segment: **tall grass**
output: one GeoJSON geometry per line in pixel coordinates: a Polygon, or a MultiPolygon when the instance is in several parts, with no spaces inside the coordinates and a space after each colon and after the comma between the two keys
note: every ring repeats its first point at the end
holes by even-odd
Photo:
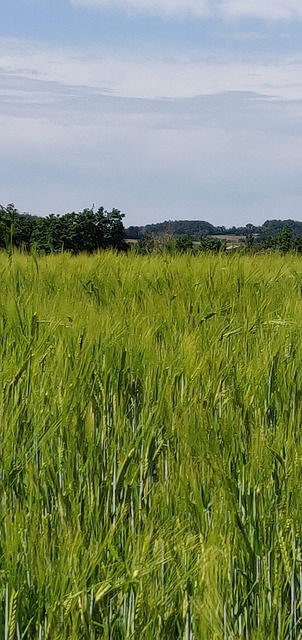
{"type": "Polygon", "coordinates": [[[6,640],[83,639],[126,640],[282,640],[302,638],[302,312],[302,262],[299,258],[274,256],[156,257],[119,256],[108,253],[91,257],[0,255],[0,637],[6,640]]]}

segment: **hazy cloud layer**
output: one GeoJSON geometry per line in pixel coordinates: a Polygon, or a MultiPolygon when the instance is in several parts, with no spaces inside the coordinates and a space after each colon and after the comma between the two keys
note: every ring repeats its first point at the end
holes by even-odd
{"type": "Polygon", "coordinates": [[[0,46],[0,113],[1,145],[5,152],[5,162],[1,163],[0,182],[1,203],[15,201],[16,205],[35,213],[63,212],[97,203],[122,208],[127,215],[126,224],[169,218],[205,218],[217,223],[259,222],[269,217],[300,217],[302,201],[300,170],[302,162],[302,110],[301,59],[272,59],[262,63],[255,58],[238,63],[231,58],[222,60],[189,59],[156,57],[138,61],[118,54],[111,56],[101,51],[87,52],[10,40],[0,46]]]}
{"type": "Polygon", "coordinates": [[[107,8],[124,11],[147,13],[167,17],[182,17],[203,18],[216,17],[224,19],[256,18],[271,21],[278,20],[301,19],[302,15],[302,6],[300,0],[260,0],[70,0],[73,5],[81,5],[88,8],[92,8],[96,9],[107,8]]]}
{"type": "Polygon", "coordinates": [[[226,91],[252,91],[287,99],[302,99],[302,55],[273,56],[269,55],[260,57],[256,55],[244,56],[239,59],[230,53],[213,57],[194,54],[186,56],[176,53],[167,55],[162,51],[149,56],[128,54],[123,51],[111,52],[98,48],[74,49],[12,39],[0,39],[0,69],[3,75],[9,75],[73,85],[84,86],[112,94],[138,98],[181,97],[226,91]]]}

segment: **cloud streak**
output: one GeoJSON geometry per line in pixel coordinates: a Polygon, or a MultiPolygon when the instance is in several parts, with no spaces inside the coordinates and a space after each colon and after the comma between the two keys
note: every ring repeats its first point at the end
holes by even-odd
{"type": "Polygon", "coordinates": [[[102,9],[104,8],[119,11],[146,13],[153,15],[159,15],[165,17],[188,17],[203,18],[208,17],[211,13],[211,1],[209,0],[147,0],[70,0],[73,5],[79,5],[93,9],[102,9]]]}
{"type": "Polygon", "coordinates": [[[302,99],[302,55],[286,56],[267,56],[262,59],[256,56],[247,56],[239,60],[230,55],[207,57],[201,55],[183,56],[176,52],[168,56],[163,53],[158,52],[153,55],[135,55],[121,51],[114,52],[98,49],[85,50],[54,46],[3,38],[0,42],[0,69],[2,73],[1,85],[6,91],[13,90],[13,78],[20,83],[24,78],[34,83],[35,90],[39,90],[38,82],[53,82],[63,86],[87,88],[105,94],[134,98],[155,99],[159,97],[172,98],[187,98],[198,95],[220,93],[224,91],[248,91],[285,99],[302,99]]]}
{"type": "Polygon", "coordinates": [[[300,168],[302,161],[302,141],[301,126],[302,108],[301,59],[272,59],[269,64],[258,60],[237,61],[232,59],[211,60],[156,57],[138,60],[117,52],[87,51],[8,40],[0,43],[0,124],[3,153],[0,176],[0,191],[3,204],[13,201],[23,209],[42,214],[78,209],[93,203],[120,207],[127,215],[126,224],[136,224],[168,218],[206,218],[218,224],[229,223],[260,222],[269,217],[298,217],[302,203],[300,168]]]}
{"type": "Polygon", "coordinates": [[[216,17],[226,20],[232,19],[251,18],[269,21],[289,20],[302,18],[302,6],[300,0],[259,0],[70,0],[74,6],[81,6],[90,9],[108,9],[116,11],[126,11],[132,13],[145,13],[159,16],[167,18],[209,18],[216,17]]]}

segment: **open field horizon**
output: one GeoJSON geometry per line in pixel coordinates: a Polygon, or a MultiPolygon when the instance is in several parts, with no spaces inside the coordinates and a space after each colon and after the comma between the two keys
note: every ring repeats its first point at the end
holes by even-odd
{"type": "Polygon", "coordinates": [[[105,252],[90,256],[0,254],[0,490],[2,513],[0,524],[0,636],[7,640],[141,640],[297,640],[302,637],[302,340],[302,262],[300,256],[262,255],[121,255],[105,252]]]}

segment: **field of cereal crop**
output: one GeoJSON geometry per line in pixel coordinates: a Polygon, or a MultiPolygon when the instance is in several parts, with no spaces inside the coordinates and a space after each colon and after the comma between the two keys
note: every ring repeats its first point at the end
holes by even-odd
{"type": "Polygon", "coordinates": [[[91,257],[0,255],[0,637],[6,640],[238,640],[287,640],[302,638],[302,259],[292,256],[141,256],[105,253],[91,257]]]}

